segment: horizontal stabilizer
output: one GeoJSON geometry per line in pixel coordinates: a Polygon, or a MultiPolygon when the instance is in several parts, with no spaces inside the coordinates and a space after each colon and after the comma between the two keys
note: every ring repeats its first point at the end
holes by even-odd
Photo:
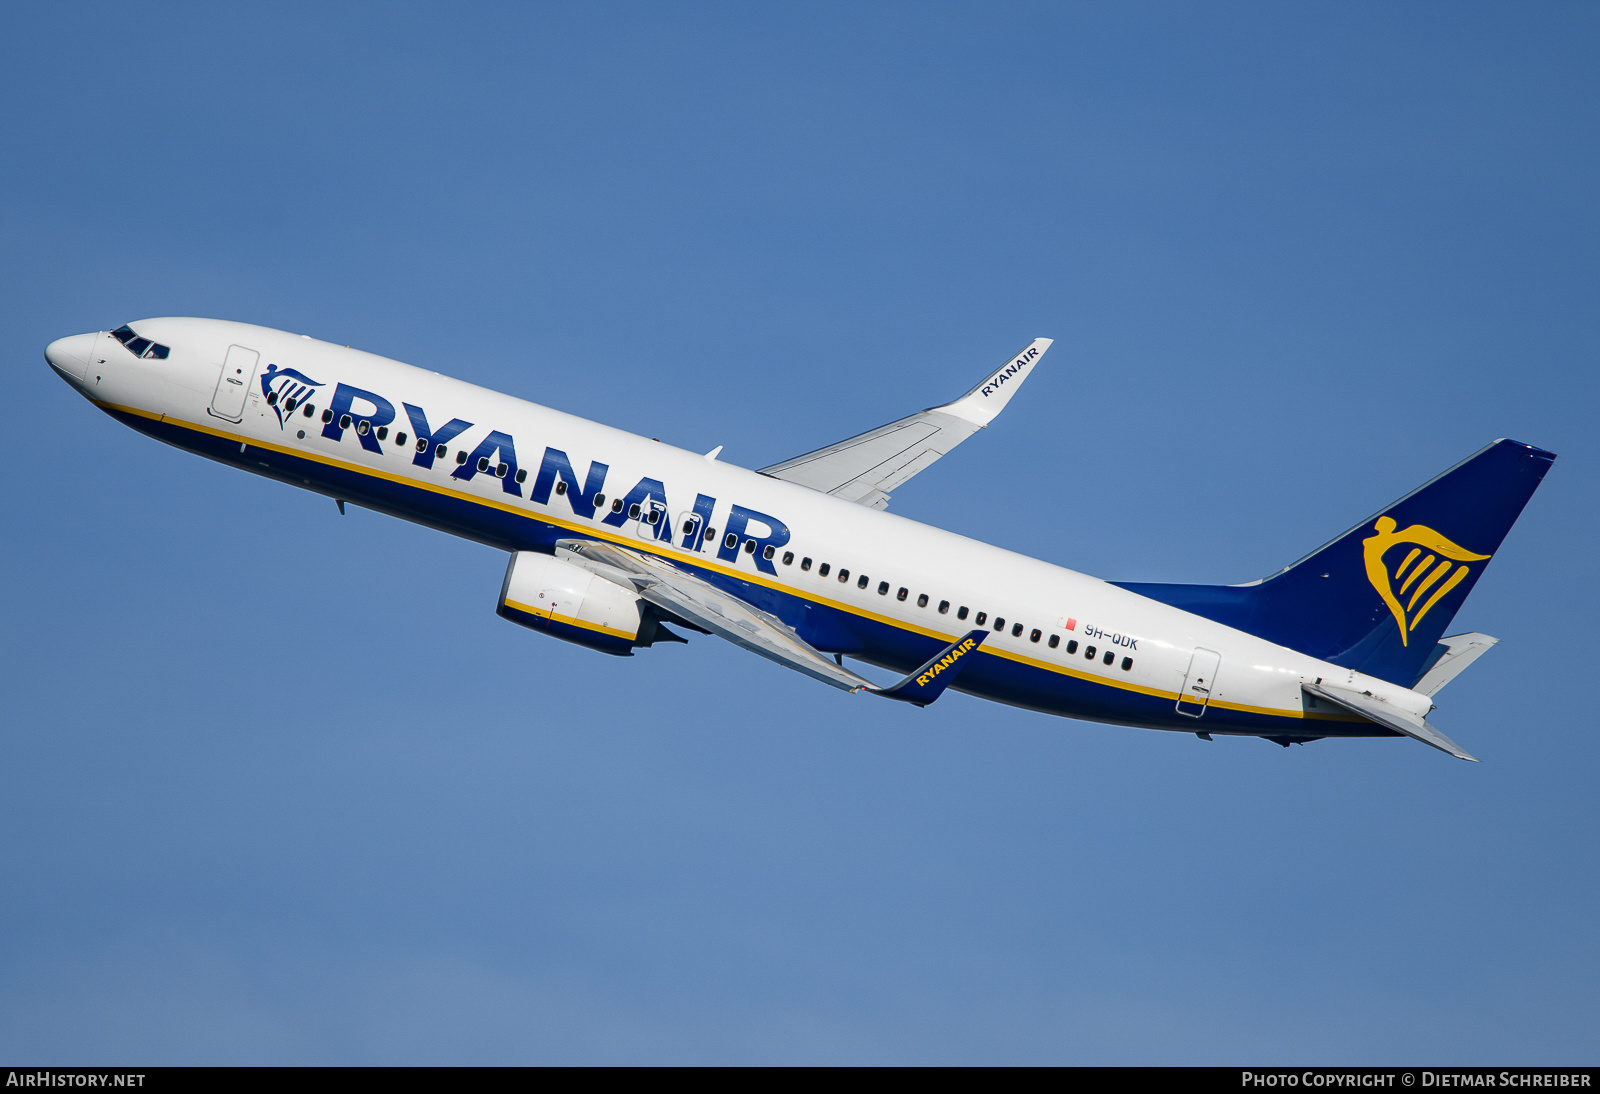
{"type": "Polygon", "coordinates": [[[1381,725],[1462,759],[1478,763],[1477,758],[1467,753],[1449,738],[1423,719],[1367,694],[1317,683],[1302,683],[1303,690],[1381,725]]]}
{"type": "Polygon", "coordinates": [[[1421,677],[1413,687],[1415,691],[1431,696],[1439,691],[1499,640],[1485,634],[1473,632],[1441,638],[1435,648],[1438,656],[1429,663],[1421,677]]]}
{"type": "Polygon", "coordinates": [[[952,682],[989,633],[986,629],[976,629],[958,639],[896,685],[888,688],[873,688],[874,692],[886,698],[908,702],[921,707],[927,706],[937,699],[952,682]]]}
{"type": "Polygon", "coordinates": [[[888,424],[809,453],[760,469],[761,473],[880,510],[887,506],[891,492],[989,423],[999,414],[1051,344],[1053,340],[1039,337],[958,400],[888,424]]]}

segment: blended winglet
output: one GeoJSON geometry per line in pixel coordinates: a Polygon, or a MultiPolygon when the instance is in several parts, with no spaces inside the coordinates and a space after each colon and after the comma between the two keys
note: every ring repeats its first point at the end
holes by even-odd
{"type": "Polygon", "coordinates": [[[940,407],[932,408],[966,420],[985,428],[1005,407],[1021,384],[1053,343],[1050,338],[1036,338],[1002,367],[982,381],[959,399],[940,407]]]}
{"type": "Polygon", "coordinates": [[[760,469],[761,473],[876,509],[885,509],[893,491],[995,419],[1052,344],[1051,339],[1037,338],[960,398],[825,447],[760,469]]]}
{"type": "Polygon", "coordinates": [[[983,642],[988,632],[982,629],[975,629],[952,643],[922,666],[891,688],[869,688],[875,695],[924,707],[939,698],[983,642]]]}

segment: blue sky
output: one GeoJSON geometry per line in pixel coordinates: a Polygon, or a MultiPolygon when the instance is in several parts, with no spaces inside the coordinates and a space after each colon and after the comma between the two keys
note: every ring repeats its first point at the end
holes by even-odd
{"type": "Polygon", "coordinates": [[[1600,13],[1578,4],[61,5],[13,6],[0,45],[0,310],[9,337],[0,681],[0,1056],[32,1062],[1594,1063],[1599,1022],[1593,624],[1600,13]],[[999,423],[895,494],[894,511],[1110,579],[1238,582],[1274,571],[1496,437],[1513,436],[1562,455],[1455,623],[1504,641],[1441,695],[1437,724],[1484,761],[1470,766],[1408,741],[1218,742],[1047,718],[952,694],[925,712],[846,696],[710,639],[611,659],[514,628],[493,615],[502,555],[179,454],[112,423],[49,374],[40,352],[51,338],[160,314],[233,317],[351,344],[757,467],[955,396],[1033,336],[1058,341],[999,423]]]}

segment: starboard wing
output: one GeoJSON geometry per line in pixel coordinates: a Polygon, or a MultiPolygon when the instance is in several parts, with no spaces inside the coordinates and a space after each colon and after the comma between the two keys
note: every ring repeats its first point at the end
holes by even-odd
{"type": "Polygon", "coordinates": [[[773,615],[653,555],[595,541],[566,539],[557,542],[557,556],[579,565],[608,580],[635,589],[641,599],[752,652],[845,691],[865,691],[924,707],[939,697],[978,648],[987,632],[974,631],[957,639],[914,672],[892,685],[883,688],[843,667],[804,641],[795,631],[773,615]]]}

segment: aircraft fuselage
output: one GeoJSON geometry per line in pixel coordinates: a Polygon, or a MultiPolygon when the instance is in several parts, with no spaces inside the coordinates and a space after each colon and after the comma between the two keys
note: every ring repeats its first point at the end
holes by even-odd
{"type": "Polygon", "coordinates": [[[905,673],[975,626],[992,632],[952,688],[978,697],[1051,714],[1155,729],[1295,738],[1397,735],[1392,730],[1308,700],[1301,683],[1325,678],[1426,715],[1432,703],[1406,688],[1332,664],[1075,571],[380,356],[268,328],[213,319],[155,319],[136,324],[139,337],[169,349],[165,357],[138,356],[108,333],[83,336],[50,358],[58,374],[112,417],[159,440],[247,471],[508,551],[551,552],[558,540],[593,539],[664,558],[782,620],[816,649],[905,673]]]}

